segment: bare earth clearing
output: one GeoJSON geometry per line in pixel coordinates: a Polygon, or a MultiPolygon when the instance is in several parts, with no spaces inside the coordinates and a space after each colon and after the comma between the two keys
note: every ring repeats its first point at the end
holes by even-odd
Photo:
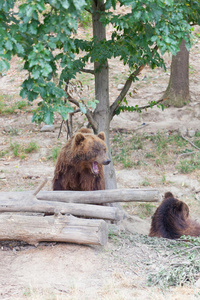
{"type": "MultiPolygon", "coordinates": [[[[151,287],[147,285],[147,278],[152,272],[156,272],[171,259],[169,255],[167,246],[162,248],[158,251],[151,244],[152,239],[145,237],[149,232],[151,216],[157,205],[151,206],[151,213],[146,215],[147,206],[132,204],[124,208],[135,218],[120,225],[120,230],[116,236],[111,230],[109,242],[106,247],[95,247],[70,244],[42,243],[35,247],[15,242],[0,242],[0,259],[1,263],[0,282],[0,299],[147,299],[195,299],[200,298],[200,289],[194,285],[185,285],[179,287],[161,290],[156,286],[151,287]]],[[[55,162],[51,158],[53,149],[58,148],[66,142],[66,133],[64,129],[58,141],[57,138],[61,119],[57,117],[55,121],[55,130],[51,132],[40,132],[42,126],[31,123],[31,107],[27,106],[22,113],[16,108],[13,114],[1,114],[0,123],[0,149],[4,154],[0,159],[0,190],[8,191],[33,190],[46,176],[50,179],[44,189],[50,190],[55,162]],[[16,142],[23,147],[32,141],[36,142],[39,148],[34,152],[14,156],[13,149],[16,142]]],[[[186,133],[191,131],[200,132],[200,40],[193,45],[190,56],[190,80],[191,102],[181,109],[169,108],[162,111],[158,107],[141,114],[133,113],[124,113],[114,118],[111,125],[111,133],[114,149],[117,128],[122,133],[125,140],[127,132],[140,136],[145,133],[154,136],[158,131],[163,132],[167,135],[178,132],[189,138],[186,133]]],[[[121,163],[115,163],[118,184],[119,188],[153,187],[158,189],[161,194],[169,190],[189,205],[192,217],[200,219],[199,193],[200,189],[200,170],[197,169],[188,174],[181,174],[175,167],[177,161],[164,164],[157,164],[153,161],[147,165],[143,164],[125,169],[121,163]]],[[[166,57],[167,73],[159,69],[152,71],[147,68],[140,76],[140,81],[131,86],[132,97],[127,97],[130,105],[145,105],[150,100],[159,100],[167,86],[169,78],[170,57],[166,57]]],[[[25,75],[21,70],[22,63],[14,57],[10,70],[7,75],[0,78],[0,96],[6,106],[12,106],[14,102],[21,101],[19,96],[20,86],[25,75]]],[[[111,60],[110,65],[111,76],[110,85],[111,91],[110,96],[112,102],[118,93],[117,86],[124,83],[126,68],[111,60]]],[[[145,150],[139,149],[131,152],[131,159],[136,162],[143,159],[145,150]]],[[[80,117],[75,124],[75,130],[85,124],[84,118],[80,117]]],[[[151,151],[151,144],[146,140],[147,146],[151,151]]],[[[90,76],[83,79],[91,83],[90,76]]],[[[196,151],[192,146],[188,146],[191,150],[196,151]]]]}

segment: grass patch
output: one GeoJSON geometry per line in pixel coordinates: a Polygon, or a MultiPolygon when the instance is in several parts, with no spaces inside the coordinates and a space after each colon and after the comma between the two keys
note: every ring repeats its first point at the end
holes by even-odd
{"type": "Polygon", "coordinates": [[[0,153],[0,158],[7,156],[9,152],[9,150],[1,150],[0,153]]]}
{"type": "Polygon", "coordinates": [[[139,137],[127,134],[123,135],[121,133],[117,133],[113,135],[112,143],[113,145],[112,150],[112,154],[114,162],[115,163],[119,163],[125,168],[130,168],[136,166],[140,166],[141,162],[137,159],[133,159],[132,154],[134,151],[141,150],[143,147],[142,139],[139,137]]]}
{"type": "MultiPolygon", "coordinates": [[[[174,171],[177,170],[182,173],[190,173],[200,168],[199,156],[188,158],[191,153],[195,151],[194,147],[190,143],[185,140],[178,134],[167,134],[164,132],[159,132],[156,134],[150,134],[134,135],[128,132],[115,132],[112,137],[112,147],[111,145],[113,160],[115,165],[119,164],[118,165],[123,168],[138,168],[144,165],[148,167],[153,166],[159,170],[162,169],[164,173],[168,164],[174,171]],[[187,154],[187,159],[182,159],[186,156],[178,156],[182,154],[187,154]]],[[[200,148],[200,134],[198,131],[194,137],[190,139],[196,146],[200,148]]],[[[151,185],[144,182],[144,186],[151,185]]]]}
{"type": "Polygon", "coordinates": [[[198,131],[195,133],[195,137],[199,137],[200,139],[200,131],[198,131]]]}
{"type": "Polygon", "coordinates": [[[140,218],[145,219],[147,217],[148,217],[152,216],[155,211],[155,206],[150,203],[141,203],[140,205],[139,203],[137,208],[138,212],[137,214],[138,214],[140,218]]]}
{"type": "Polygon", "coordinates": [[[144,186],[150,186],[151,184],[150,180],[146,177],[145,178],[142,182],[141,185],[144,186]]]}
{"type": "Polygon", "coordinates": [[[27,108],[28,104],[29,105],[27,101],[23,100],[17,101],[15,101],[15,98],[11,96],[4,95],[0,95],[0,114],[5,115],[14,114],[18,112],[18,110],[22,110],[26,108],[27,108]]]}
{"type": "Polygon", "coordinates": [[[192,172],[196,170],[196,169],[200,170],[200,155],[198,154],[196,155],[195,156],[188,159],[184,159],[180,161],[177,165],[177,169],[181,172],[179,173],[187,174],[192,172]]]}
{"type": "Polygon", "coordinates": [[[19,130],[15,128],[11,128],[9,132],[10,135],[13,136],[17,136],[19,134],[19,130]]]}
{"type": "Polygon", "coordinates": [[[36,142],[32,141],[28,144],[24,145],[19,144],[18,142],[10,143],[10,148],[12,152],[14,157],[18,157],[22,160],[27,157],[27,154],[29,154],[33,152],[36,152],[39,148],[39,147],[36,142]]]}
{"type": "Polygon", "coordinates": [[[159,132],[158,133],[150,138],[150,140],[154,143],[156,147],[156,151],[158,152],[162,152],[166,153],[166,152],[168,148],[168,137],[163,134],[159,132]]]}
{"type": "Polygon", "coordinates": [[[115,158],[115,161],[120,163],[122,164],[124,168],[130,168],[134,166],[134,162],[132,162],[129,154],[130,149],[126,146],[124,148],[120,149],[119,153],[115,155],[114,160],[115,158]]]}
{"type": "Polygon", "coordinates": [[[165,174],[163,174],[161,181],[164,186],[167,182],[165,174]]]}
{"type": "MultiPolygon", "coordinates": [[[[26,287],[23,294],[27,299],[36,299],[40,300],[44,299],[53,300],[57,300],[58,298],[55,294],[51,289],[39,289],[30,287],[26,287]]],[[[61,297],[61,299],[64,299],[62,296],[61,297]]]]}
{"type": "Polygon", "coordinates": [[[13,143],[12,144],[11,142],[10,147],[13,153],[14,157],[18,157],[19,155],[19,151],[21,147],[19,143],[15,142],[13,143]]]}
{"type": "Polygon", "coordinates": [[[149,159],[154,158],[156,157],[155,154],[151,153],[145,153],[145,158],[151,158],[149,159]]]}
{"type": "Polygon", "coordinates": [[[39,147],[38,146],[36,142],[32,141],[24,148],[24,150],[26,153],[30,153],[38,150],[39,147]]]}
{"type": "Polygon", "coordinates": [[[61,144],[58,145],[52,148],[50,153],[47,158],[49,160],[53,160],[54,162],[56,161],[62,147],[61,144]]]}
{"type": "Polygon", "coordinates": [[[194,140],[194,144],[199,148],[200,148],[200,138],[194,140]]]}

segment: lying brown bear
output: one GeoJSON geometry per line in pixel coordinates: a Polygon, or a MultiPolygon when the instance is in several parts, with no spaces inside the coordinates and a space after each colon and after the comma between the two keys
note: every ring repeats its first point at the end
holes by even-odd
{"type": "Polygon", "coordinates": [[[104,172],[103,165],[108,165],[110,161],[106,154],[105,133],[101,132],[97,135],[92,134],[91,130],[86,128],[82,128],[70,139],[62,149],[58,157],[55,169],[53,181],[53,190],[63,190],[84,191],[101,190],[105,189],[104,172]]]}
{"type": "Polygon", "coordinates": [[[190,219],[188,206],[183,202],[179,200],[174,198],[173,193],[167,192],[164,197],[164,199],[153,215],[151,225],[149,236],[154,237],[161,237],[171,239],[175,239],[179,238],[183,235],[200,236],[200,225],[194,221],[190,219]]]}

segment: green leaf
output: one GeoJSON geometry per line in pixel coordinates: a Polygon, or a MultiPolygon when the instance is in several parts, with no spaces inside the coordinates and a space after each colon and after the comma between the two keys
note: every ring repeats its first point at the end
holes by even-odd
{"type": "Polygon", "coordinates": [[[15,44],[15,45],[17,53],[22,54],[24,54],[24,49],[22,45],[18,43],[15,44]]]}
{"type": "Polygon", "coordinates": [[[83,9],[84,5],[86,5],[86,4],[85,0],[73,0],[74,6],[75,6],[77,10],[79,10],[83,9]]]}
{"type": "Polygon", "coordinates": [[[36,7],[34,6],[28,6],[26,10],[26,15],[28,18],[32,17],[34,11],[36,7]]]}
{"type": "Polygon", "coordinates": [[[49,73],[53,72],[52,71],[52,67],[48,64],[45,64],[44,68],[42,70],[42,74],[44,77],[48,77],[49,73]]]}
{"type": "Polygon", "coordinates": [[[13,48],[12,42],[9,40],[7,40],[5,44],[6,49],[8,50],[12,50],[13,48]]]}
{"type": "Polygon", "coordinates": [[[56,48],[56,43],[52,41],[50,41],[49,40],[48,45],[52,50],[55,50],[56,48]]]}
{"type": "Polygon", "coordinates": [[[62,105],[57,108],[57,110],[65,121],[68,119],[68,113],[73,112],[74,110],[70,105],[62,103],[62,105]]]}
{"type": "Polygon", "coordinates": [[[46,112],[45,111],[44,118],[44,122],[47,124],[51,125],[53,122],[54,118],[53,111],[49,110],[46,112]]]}
{"type": "Polygon", "coordinates": [[[32,23],[29,25],[29,29],[30,33],[34,35],[37,34],[37,23],[32,23]]]}
{"type": "Polygon", "coordinates": [[[26,98],[27,94],[25,90],[23,88],[20,92],[20,95],[23,99],[26,98]]]}
{"type": "Polygon", "coordinates": [[[158,38],[158,36],[152,36],[151,39],[152,42],[156,42],[158,38]]]}
{"type": "Polygon", "coordinates": [[[174,4],[174,0],[165,0],[164,3],[170,6],[172,6],[174,4]]]}
{"type": "Polygon", "coordinates": [[[57,87],[54,87],[54,91],[53,91],[55,96],[59,98],[67,96],[66,95],[66,94],[64,90],[57,87]]]}
{"type": "Polygon", "coordinates": [[[38,79],[40,76],[40,71],[38,67],[34,68],[32,71],[32,75],[34,79],[38,79]]]}
{"type": "Polygon", "coordinates": [[[61,1],[62,6],[66,9],[68,9],[70,5],[68,0],[63,0],[65,1],[61,1]]]}
{"type": "Polygon", "coordinates": [[[38,93],[32,92],[34,91],[28,91],[30,92],[26,92],[26,93],[28,100],[32,102],[34,100],[38,97],[38,93]]]}
{"type": "Polygon", "coordinates": [[[10,67],[10,64],[5,60],[0,60],[0,72],[5,71],[3,70],[8,71],[10,67]]]}
{"type": "Polygon", "coordinates": [[[41,13],[44,9],[45,11],[45,6],[43,1],[39,1],[41,2],[37,2],[36,7],[37,5],[37,8],[41,13]]]}
{"type": "Polygon", "coordinates": [[[87,110],[85,105],[81,102],[79,103],[79,107],[82,113],[85,114],[86,114],[87,110]]]}
{"type": "Polygon", "coordinates": [[[94,101],[90,100],[92,101],[87,101],[87,105],[88,107],[93,109],[94,110],[95,110],[98,102],[98,100],[92,100],[94,101]]]}

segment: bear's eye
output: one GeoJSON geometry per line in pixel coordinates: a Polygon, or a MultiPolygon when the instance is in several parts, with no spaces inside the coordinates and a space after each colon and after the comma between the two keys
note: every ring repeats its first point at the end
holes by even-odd
{"type": "Polygon", "coordinates": [[[92,149],[93,153],[98,153],[100,149],[94,148],[92,149]]]}

